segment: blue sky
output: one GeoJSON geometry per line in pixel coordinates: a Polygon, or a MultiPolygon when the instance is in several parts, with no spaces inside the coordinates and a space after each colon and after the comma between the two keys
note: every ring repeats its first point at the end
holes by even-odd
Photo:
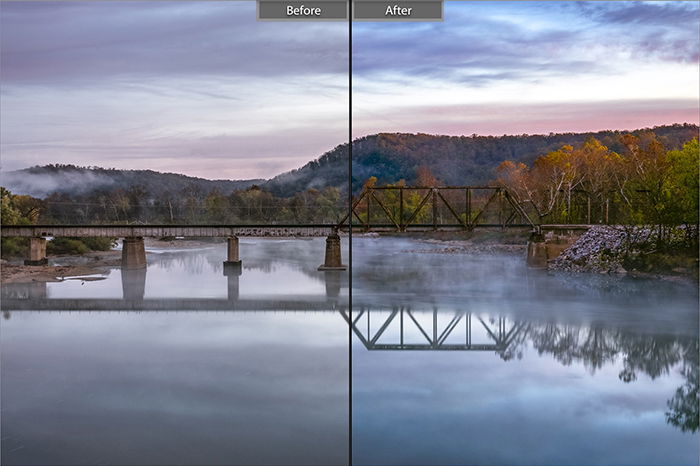
{"type": "MultiPolygon", "coordinates": [[[[347,23],[256,23],[254,1],[132,2],[3,2],[0,6],[0,144],[3,171],[44,163],[69,163],[127,168],[148,168],[213,178],[269,177],[298,166],[347,140],[348,70],[347,23]]],[[[511,134],[634,128],[669,123],[698,121],[698,2],[447,2],[443,23],[357,23],[353,25],[353,132],[356,137],[384,131],[420,132],[446,134],[511,134]]]]}

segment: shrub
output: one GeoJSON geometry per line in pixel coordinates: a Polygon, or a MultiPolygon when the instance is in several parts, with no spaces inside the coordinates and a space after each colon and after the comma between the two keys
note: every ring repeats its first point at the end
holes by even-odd
{"type": "Polygon", "coordinates": [[[60,237],[47,242],[47,253],[52,254],[83,254],[92,251],[105,251],[109,250],[114,246],[115,242],[113,238],[95,237],[78,238],[60,237]]]}
{"type": "Polygon", "coordinates": [[[0,254],[2,258],[24,257],[27,253],[28,248],[29,240],[28,238],[21,238],[7,237],[0,240],[0,254]]]}

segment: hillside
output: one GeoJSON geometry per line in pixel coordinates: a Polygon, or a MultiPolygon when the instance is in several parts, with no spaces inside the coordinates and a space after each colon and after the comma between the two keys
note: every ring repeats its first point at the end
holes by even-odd
{"type": "MultiPolygon", "coordinates": [[[[503,160],[512,160],[530,164],[537,157],[566,145],[578,146],[589,138],[594,137],[613,150],[622,152],[623,148],[619,140],[621,135],[629,133],[639,135],[652,130],[667,149],[678,149],[687,141],[698,136],[698,125],[679,124],[629,131],[609,131],[540,135],[490,136],[446,136],[422,134],[382,133],[361,138],[353,141],[353,189],[355,193],[370,176],[378,177],[378,184],[392,183],[404,178],[409,184],[415,180],[417,169],[426,165],[442,183],[457,185],[485,183],[494,178],[494,170],[503,160]]],[[[343,188],[347,179],[347,144],[339,146],[299,169],[277,176],[262,186],[277,195],[286,196],[310,188],[318,188],[331,185],[343,188]]]]}
{"type": "MultiPolygon", "coordinates": [[[[486,183],[494,179],[495,168],[504,160],[512,160],[530,164],[538,156],[557,149],[564,145],[578,146],[592,136],[613,150],[623,151],[619,137],[630,132],[624,131],[601,131],[601,132],[503,136],[451,136],[420,134],[384,133],[367,136],[353,141],[353,191],[357,192],[369,177],[376,176],[379,184],[392,183],[404,178],[409,184],[415,181],[418,168],[425,165],[444,184],[460,185],[486,183]]],[[[150,170],[124,170],[66,165],[51,165],[29,168],[1,174],[0,184],[16,194],[27,194],[42,198],[54,193],[85,197],[100,192],[113,192],[120,189],[144,188],[151,198],[187,192],[201,198],[214,190],[226,196],[237,190],[245,189],[255,184],[279,197],[290,197],[310,189],[320,190],[330,186],[347,191],[348,145],[342,144],[296,170],[281,174],[269,180],[210,180],[171,173],[162,173],[150,170]]],[[[667,149],[678,149],[687,141],[698,136],[699,126],[686,123],[631,131],[635,136],[652,130],[667,149]]]]}
{"type": "Polygon", "coordinates": [[[99,191],[128,190],[133,187],[144,186],[152,195],[157,196],[167,193],[178,193],[186,189],[194,189],[206,193],[215,190],[227,195],[234,191],[247,188],[254,184],[263,182],[265,180],[211,180],[170,173],[163,173],[150,170],[128,170],[108,169],[97,167],[79,167],[72,165],[45,165],[4,173],[0,178],[0,184],[15,193],[42,198],[54,193],[77,195],[87,195],[99,191]]]}

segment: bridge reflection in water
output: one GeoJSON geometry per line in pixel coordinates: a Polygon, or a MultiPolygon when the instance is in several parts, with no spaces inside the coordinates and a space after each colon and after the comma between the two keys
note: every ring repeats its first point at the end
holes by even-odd
{"type": "MultiPolygon", "coordinates": [[[[243,269],[224,269],[226,280],[227,298],[145,298],[147,269],[125,269],[120,269],[122,290],[122,299],[114,298],[99,299],[91,298],[50,298],[47,289],[47,282],[38,281],[26,283],[17,283],[2,287],[2,310],[50,310],[87,311],[132,310],[136,311],[165,310],[188,311],[211,310],[251,310],[330,311],[347,308],[347,298],[340,296],[345,276],[342,271],[330,270],[322,272],[323,280],[325,284],[325,295],[303,295],[286,298],[256,299],[241,299],[239,281],[243,269]]],[[[66,280],[84,280],[88,281],[93,277],[72,277],[66,280]]]]}
{"type": "MultiPolygon", "coordinates": [[[[5,319],[11,319],[11,311],[45,311],[52,312],[99,311],[203,311],[236,312],[338,312],[356,338],[368,351],[433,351],[492,352],[504,361],[522,357],[529,346],[540,355],[547,354],[564,366],[579,362],[592,373],[620,361],[618,379],[625,383],[635,382],[638,373],[643,373],[653,380],[677,370],[682,376],[683,383],[668,400],[667,422],[684,431],[697,432],[699,419],[697,400],[699,396],[698,337],[682,333],[653,335],[634,329],[619,328],[602,322],[586,325],[535,321],[482,312],[412,309],[408,306],[376,307],[361,305],[349,313],[346,300],[322,295],[264,299],[143,299],[143,276],[129,273],[123,276],[124,299],[53,299],[47,297],[45,283],[36,282],[19,287],[3,288],[2,310],[5,319]]],[[[330,278],[335,289],[339,277],[330,278]]]]}
{"type": "Polygon", "coordinates": [[[352,327],[352,331],[359,341],[369,350],[394,350],[493,351],[499,353],[505,353],[521,332],[525,324],[511,321],[505,317],[489,318],[467,312],[441,313],[436,307],[430,312],[415,313],[409,307],[394,307],[390,312],[365,308],[356,309],[351,316],[346,311],[341,311],[342,316],[352,327]],[[440,322],[440,314],[450,316],[446,322],[440,322]],[[482,338],[475,341],[474,334],[478,334],[482,338]],[[426,323],[426,314],[429,318],[426,323]]]}

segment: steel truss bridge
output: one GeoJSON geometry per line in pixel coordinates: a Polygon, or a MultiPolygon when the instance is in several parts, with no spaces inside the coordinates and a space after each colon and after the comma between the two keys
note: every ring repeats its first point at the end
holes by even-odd
{"type": "Polygon", "coordinates": [[[537,226],[519,203],[505,188],[496,186],[447,186],[443,187],[395,186],[386,186],[374,187],[370,186],[365,188],[359,196],[353,200],[350,212],[339,222],[339,229],[344,230],[351,229],[368,232],[403,232],[471,230],[475,228],[494,227],[529,227],[533,228],[537,226]]]}
{"type": "Polygon", "coordinates": [[[0,227],[2,236],[9,237],[228,237],[324,237],[339,231],[382,232],[456,231],[487,227],[537,227],[523,208],[505,188],[494,186],[457,186],[435,187],[403,186],[366,187],[353,201],[349,212],[338,223],[298,224],[250,224],[230,225],[208,224],[201,225],[139,224],[67,225],[4,225],[0,227]]]}

